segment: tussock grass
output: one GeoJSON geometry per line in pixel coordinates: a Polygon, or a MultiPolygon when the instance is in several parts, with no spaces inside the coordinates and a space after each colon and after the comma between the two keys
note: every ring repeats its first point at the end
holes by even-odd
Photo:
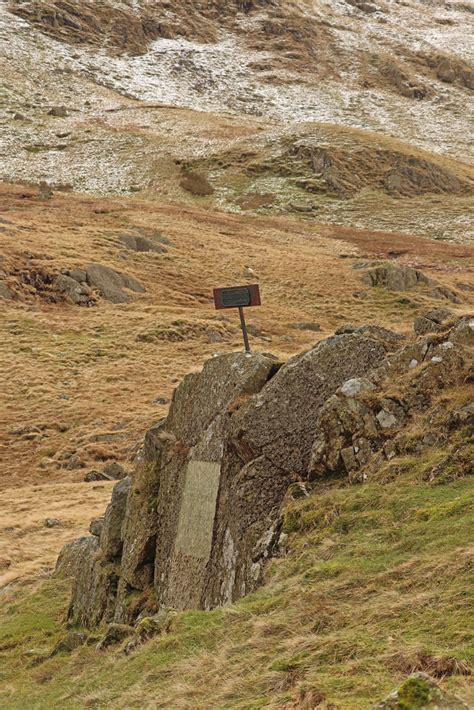
{"type": "Polygon", "coordinates": [[[209,612],[184,612],[175,615],[170,632],[153,640],[126,658],[117,650],[102,653],[87,645],[68,655],[42,660],[61,633],[60,621],[67,597],[64,583],[47,582],[31,595],[4,604],[0,616],[0,644],[2,683],[0,703],[7,707],[106,707],[219,708],[261,708],[296,707],[306,697],[322,698],[337,708],[364,709],[386,694],[413,669],[431,673],[469,702],[474,696],[469,674],[474,660],[469,611],[473,601],[471,535],[474,521],[473,484],[468,478],[437,486],[422,481],[415,466],[385,485],[377,481],[361,486],[347,486],[340,483],[319,484],[310,497],[290,504],[285,515],[291,552],[270,563],[265,587],[233,605],[209,612]]]}

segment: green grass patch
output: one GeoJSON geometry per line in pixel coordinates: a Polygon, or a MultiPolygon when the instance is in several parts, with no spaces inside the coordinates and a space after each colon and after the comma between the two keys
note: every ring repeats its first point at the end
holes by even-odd
{"type": "MultiPolygon", "coordinates": [[[[310,497],[291,503],[286,513],[286,527],[290,534],[290,554],[269,563],[266,586],[233,605],[209,612],[176,612],[169,631],[145,644],[128,657],[117,648],[101,653],[89,644],[62,656],[47,657],[58,639],[67,632],[62,624],[68,599],[67,583],[47,581],[33,593],[21,594],[0,608],[0,706],[10,708],[137,707],[151,703],[156,707],[278,708],[297,701],[308,687],[338,708],[366,710],[405,680],[410,670],[427,670],[436,663],[451,670],[443,682],[467,700],[471,700],[467,670],[474,662],[470,630],[472,603],[472,560],[469,549],[474,524],[472,479],[462,478],[443,485],[432,485],[419,479],[417,462],[397,479],[385,484],[375,482],[361,486],[320,484],[310,497]]],[[[424,688],[410,681],[401,688],[406,708],[422,707],[424,688]]]]}

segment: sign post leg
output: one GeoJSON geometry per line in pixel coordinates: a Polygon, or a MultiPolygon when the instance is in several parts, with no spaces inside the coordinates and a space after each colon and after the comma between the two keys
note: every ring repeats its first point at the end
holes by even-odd
{"type": "Polygon", "coordinates": [[[246,352],[250,352],[250,346],[249,342],[247,329],[245,320],[243,307],[239,307],[239,312],[241,325],[242,329],[245,348],[246,352]]]}

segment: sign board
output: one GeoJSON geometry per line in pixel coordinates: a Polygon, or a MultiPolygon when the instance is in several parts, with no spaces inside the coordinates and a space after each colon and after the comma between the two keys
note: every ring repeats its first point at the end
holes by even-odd
{"type": "Polygon", "coordinates": [[[261,302],[259,288],[258,284],[224,288],[218,288],[214,289],[214,300],[216,309],[239,308],[253,306],[260,306],[261,302]]]}
{"type": "Polygon", "coordinates": [[[216,310],[234,308],[238,308],[246,352],[250,352],[250,348],[248,334],[244,314],[244,307],[257,306],[261,305],[260,293],[258,284],[214,289],[214,301],[216,310]]]}

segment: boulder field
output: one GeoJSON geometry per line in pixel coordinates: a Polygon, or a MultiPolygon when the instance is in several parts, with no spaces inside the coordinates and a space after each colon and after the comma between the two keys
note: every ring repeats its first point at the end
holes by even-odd
{"type": "MultiPolygon", "coordinates": [[[[75,578],[69,614],[70,623],[92,628],[103,621],[129,625],[162,609],[209,609],[231,602],[255,590],[263,582],[265,561],[283,550],[282,509],[289,490],[324,476],[344,476],[351,482],[364,483],[386,461],[408,449],[407,428],[416,420],[427,433],[416,445],[429,446],[434,440],[446,442],[447,463],[431,473],[434,477],[450,475],[449,432],[473,419],[474,413],[466,407],[445,421],[442,407],[433,404],[444,388],[472,385],[472,356],[474,321],[466,317],[433,324],[433,331],[411,339],[377,326],[350,327],[283,364],[268,354],[234,352],[209,359],[200,372],[187,375],[175,391],[167,418],[148,430],[133,473],[116,484],[102,523],[91,525],[91,535],[72,542],[62,549],[55,574],[75,578]]],[[[469,451],[456,450],[458,469],[473,467],[469,451]]]]}

